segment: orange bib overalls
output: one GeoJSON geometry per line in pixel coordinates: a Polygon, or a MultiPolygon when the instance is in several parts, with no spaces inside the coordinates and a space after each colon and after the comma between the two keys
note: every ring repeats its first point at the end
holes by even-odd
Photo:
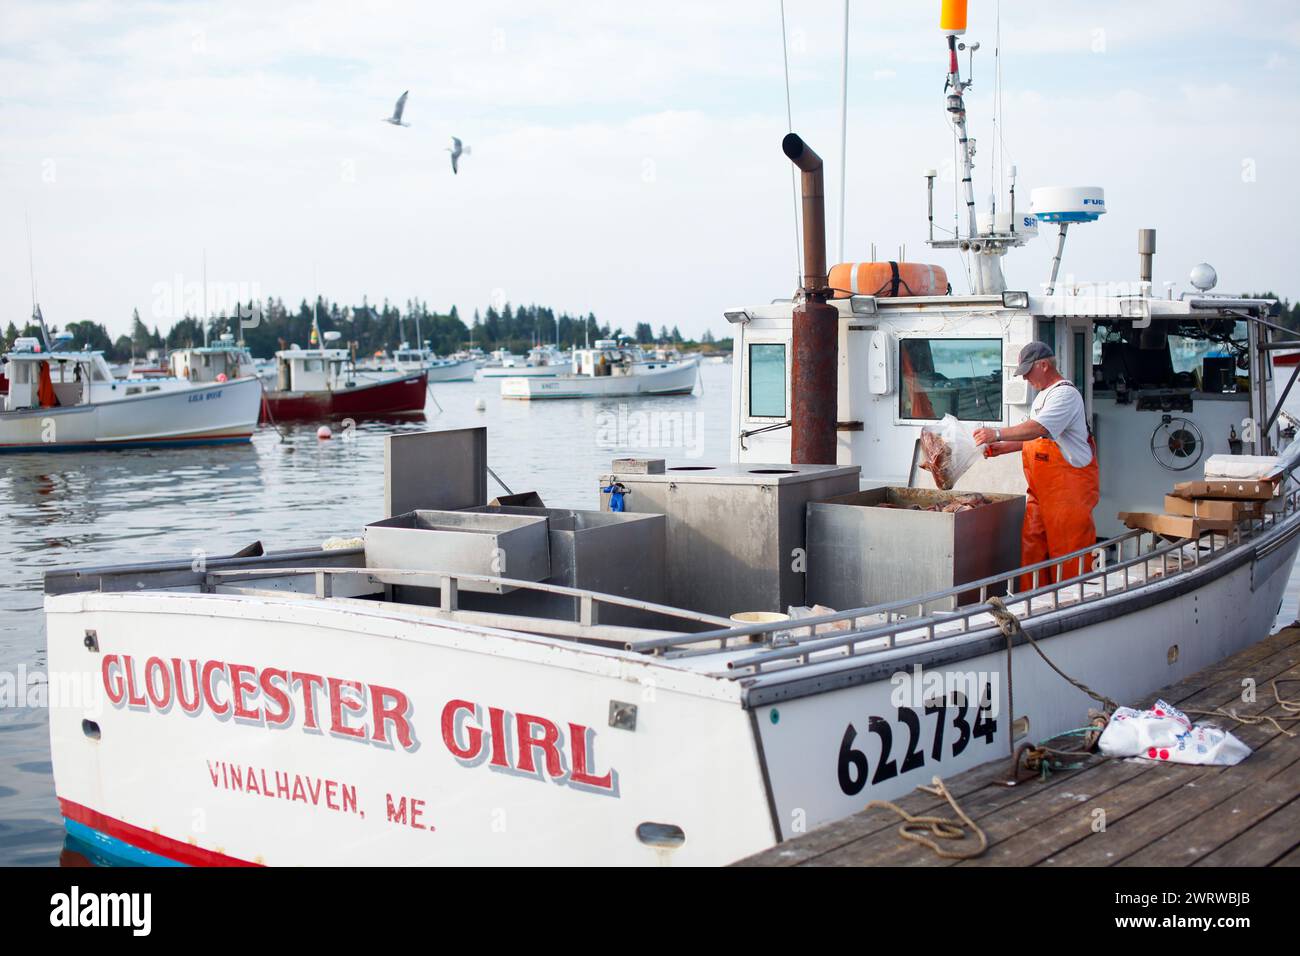
{"type": "MultiPolygon", "coordinates": [[[[1092,460],[1087,466],[1076,468],[1066,460],[1056,442],[1045,436],[1022,444],[1022,461],[1028,487],[1022,535],[1022,565],[1030,565],[1096,544],[1096,531],[1092,513],[1099,500],[1099,472],[1095,440],[1089,435],[1092,460]]],[[[1081,570],[1078,558],[1062,564],[1060,580],[1068,579],[1093,568],[1092,556],[1086,555],[1081,570]]],[[[1057,581],[1054,567],[1038,571],[1038,587],[1057,581]]],[[[1021,576],[1019,590],[1023,592],[1034,588],[1033,573],[1021,576]]]]}

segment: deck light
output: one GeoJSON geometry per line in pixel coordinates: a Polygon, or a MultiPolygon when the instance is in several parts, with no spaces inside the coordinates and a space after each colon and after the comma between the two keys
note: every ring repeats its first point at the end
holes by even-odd
{"type": "Polygon", "coordinates": [[[748,322],[754,317],[746,310],[738,310],[734,311],[728,311],[724,312],[724,318],[729,322],[735,324],[743,324],[748,322]]]}
{"type": "Polygon", "coordinates": [[[1010,309],[1027,309],[1029,306],[1029,295],[1027,291],[1003,291],[1002,296],[1003,307],[1010,309]]]}
{"type": "Polygon", "coordinates": [[[851,309],[854,314],[863,315],[874,315],[878,312],[877,300],[874,296],[856,295],[852,295],[850,298],[851,309]]]}

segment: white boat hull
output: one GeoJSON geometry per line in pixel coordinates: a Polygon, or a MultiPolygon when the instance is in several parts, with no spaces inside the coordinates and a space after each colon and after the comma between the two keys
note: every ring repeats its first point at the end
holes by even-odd
{"type": "MultiPolygon", "coordinates": [[[[69,828],[156,849],[162,861],[309,865],[476,864],[722,864],[930,781],[1009,754],[1010,716],[1029,718],[1031,739],[1041,740],[1085,722],[1091,700],[1050,673],[1028,644],[1014,649],[1014,715],[1002,706],[1007,687],[1004,638],[988,629],[745,681],[656,658],[502,631],[488,632],[375,602],[318,601],[308,595],[257,598],[188,593],[84,592],[46,597],[50,681],[80,674],[96,700],[52,701],[50,724],[55,785],[69,828]],[[990,685],[987,710],[898,705],[893,676],[917,666],[971,674],[990,685]],[[647,823],[680,827],[686,839],[676,847],[645,845],[637,829],[647,823]],[[636,706],[634,727],[611,727],[612,706],[636,706]]],[[[1187,572],[1031,617],[1030,630],[1059,667],[1095,688],[1131,703],[1268,635],[1300,543],[1296,517],[1255,540],[1187,572]]]]}
{"type": "Polygon", "coordinates": [[[107,402],[0,413],[0,452],[80,450],[248,442],[257,425],[263,389],[259,380],[251,377],[231,381],[142,394],[107,402]]]}
{"type": "Polygon", "coordinates": [[[471,359],[444,364],[433,364],[426,366],[429,383],[445,382],[474,381],[476,370],[475,364],[471,359]]]}
{"type": "Polygon", "coordinates": [[[568,374],[547,378],[509,377],[501,380],[501,398],[524,400],[541,400],[587,398],[602,398],[686,394],[693,391],[698,377],[698,360],[693,358],[685,361],[651,369],[638,369],[631,374],[597,376],[568,374]]]}
{"type": "Polygon", "coordinates": [[[571,374],[571,365],[555,365],[553,366],[531,366],[483,368],[478,370],[478,377],[482,379],[502,379],[515,377],[528,378],[553,378],[563,374],[571,374]]]}

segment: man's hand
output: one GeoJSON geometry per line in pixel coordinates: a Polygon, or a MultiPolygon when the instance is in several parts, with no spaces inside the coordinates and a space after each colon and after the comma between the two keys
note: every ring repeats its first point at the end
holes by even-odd
{"type": "Polygon", "coordinates": [[[1009,453],[1013,453],[1020,450],[1021,443],[1017,442],[1001,441],[989,443],[985,448],[985,457],[994,457],[1009,453]]]}
{"type": "Polygon", "coordinates": [[[997,435],[995,429],[980,427],[973,432],[973,439],[977,445],[993,445],[997,440],[997,435]]]}

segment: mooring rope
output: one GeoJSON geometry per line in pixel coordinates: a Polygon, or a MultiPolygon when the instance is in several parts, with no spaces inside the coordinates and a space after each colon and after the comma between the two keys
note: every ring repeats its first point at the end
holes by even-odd
{"type": "Polygon", "coordinates": [[[1037,643],[1023,628],[1018,618],[1010,611],[998,596],[988,598],[987,603],[991,609],[991,613],[1003,634],[1007,636],[1009,642],[1016,635],[1022,636],[1051,669],[1063,679],[1093,699],[1102,704],[1111,712],[1121,706],[1112,699],[1093,690],[1085,684],[1062,671],[1041,649],[1037,643]]]}
{"type": "Polygon", "coordinates": [[[957,860],[974,858],[984,853],[988,845],[987,835],[965,812],[938,776],[933,776],[931,786],[917,786],[917,790],[945,799],[960,820],[931,815],[914,815],[890,801],[879,800],[868,803],[866,809],[882,808],[891,810],[904,820],[898,831],[903,839],[918,843],[931,849],[940,858],[957,860]],[[965,827],[969,827],[979,841],[979,847],[964,851],[952,851],[943,849],[935,840],[961,840],[967,836],[965,827]],[[928,830],[929,836],[923,835],[928,830]]]}

